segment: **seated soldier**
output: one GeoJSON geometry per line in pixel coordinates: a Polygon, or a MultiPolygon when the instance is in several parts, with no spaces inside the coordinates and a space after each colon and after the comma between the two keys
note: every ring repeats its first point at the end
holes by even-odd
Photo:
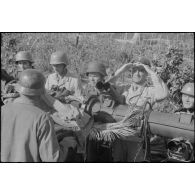
{"type": "MultiPolygon", "coordinates": [[[[152,107],[155,103],[165,99],[168,95],[168,90],[166,84],[162,80],[162,79],[158,77],[156,73],[151,70],[151,66],[150,61],[146,58],[141,58],[139,62],[135,64],[131,63],[123,65],[122,67],[118,69],[113,77],[109,79],[112,82],[116,81],[117,78],[123,73],[127,71],[131,70],[132,83],[126,86],[118,87],[122,95],[121,99],[125,105],[125,103],[132,107],[132,111],[135,108],[143,107],[146,102],[149,102],[152,107]],[[148,78],[152,79],[151,80],[152,84],[148,84],[148,78]]],[[[138,142],[132,140],[128,141],[118,140],[113,146],[113,153],[114,161],[119,162],[126,162],[143,161],[143,150],[139,150],[140,147],[138,142]],[[137,151],[140,151],[138,156],[135,158],[137,151]]],[[[147,110],[150,107],[146,107],[147,110]]]]}
{"type": "Polygon", "coordinates": [[[69,63],[66,54],[62,51],[58,51],[53,53],[52,54],[50,60],[50,65],[53,67],[54,73],[50,74],[47,79],[46,82],[45,87],[47,90],[51,90],[53,89],[57,91],[58,90],[63,89],[67,92],[65,94],[64,92],[64,97],[70,96],[74,95],[73,96],[79,99],[83,99],[81,97],[81,89],[80,84],[77,78],[74,77],[68,72],[67,67],[69,63]]]}
{"type": "Polygon", "coordinates": [[[99,62],[94,61],[89,63],[86,72],[86,74],[88,78],[88,82],[86,86],[85,84],[82,89],[82,94],[84,97],[86,99],[92,95],[94,95],[99,96],[103,94],[112,96],[111,98],[118,102],[120,101],[120,96],[114,86],[107,82],[105,82],[105,77],[107,76],[106,69],[104,64],[99,62]]]}
{"type": "MultiPolygon", "coordinates": [[[[105,84],[106,71],[105,66],[103,63],[93,61],[89,63],[86,72],[86,74],[88,78],[88,83],[83,87],[82,94],[85,100],[86,100],[91,96],[97,96],[98,98],[102,95],[109,98],[113,99],[115,102],[119,96],[116,92],[114,87],[109,84],[105,84]],[[106,88],[108,87],[109,89],[106,88]]],[[[102,142],[100,141],[89,140],[87,146],[87,162],[109,162],[110,160],[109,154],[110,152],[108,148],[108,150],[102,147],[102,142]]],[[[102,117],[101,122],[105,122],[102,117]]],[[[97,120],[96,116],[95,118],[95,122],[97,120]]],[[[103,102],[102,98],[100,98],[103,102]]]]}
{"type": "MultiPolygon", "coordinates": [[[[17,65],[17,70],[14,77],[15,83],[14,83],[9,84],[8,82],[6,86],[5,84],[4,91],[5,93],[9,93],[13,91],[16,93],[16,94],[17,95],[12,98],[12,96],[4,100],[4,104],[5,104],[12,101],[17,97],[19,96],[18,92],[15,90],[16,84],[17,86],[17,81],[22,71],[29,69],[34,69],[33,63],[34,61],[32,57],[31,53],[30,53],[26,51],[21,51],[17,53],[15,57],[15,61],[17,65]]],[[[55,109],[56,111],[65,113],[67,109],[61,102],[51,97],[48,93],[44,93],[41,97],[44,102],[51,108],[49,109],[55,109]]],[[[65,63],[66,58],[65,58],[64,54],[60,53],[56,52],[58,53],[54,53],[53,57],[51,58],[51,62],[55,63],[57,60],[61,60],[62,63],[65,63]]],[[[69,112],[69,116],[76,115],[78,114],[77,110],[72,107],[71,106],[71,110],[76,114],[71,113],[73,112],[69,112]]],[[[48,82],[51,80],[49,79],[46,81],[48,82]]],[[[48,84],[49,83],[45,84],[48,85],[48,84]]]]}
{"type": "MultiPolygon", "coordinates": [[[[181,91],[182,95],[182,107],[174,112],[176,113],[174,114],[186,114],[189,116],[190,114],[193,118],[194,116],[194,83],[190,82],[187,82],[183,87],[181,91]]],[[[172,145],[173,147],[174,145],[174,149],[178,149],[177,152],[185,154],[186,159],[190,155],[189,151],[193,151],[194,150],[194,146],[191,144],[189,140],[187,140],[183,137],[177,137],[175,138],[166,140],[167,144],[167,153],[169,153],[172,145]],[[181,146],[185,146],[186,147],[186,148],[183,148],[181,146]],[[187,148],[189,150],[184,150],[187,148]],[[180,148],[179,148],[180,147],[182,148],[182,151],[180,148]],[[190,146],[190,149],[188,148],[190,146]]],[[[192,152],[191,160],[190,161],[194,159],[194,153],[192,152]]],[[[175,159],[179,159],[177,157],[177,155],[175,159]]]]}
{"type": "Polygon", "coordinates": [[[21,51],[17,53],[15,57],[15,62],[17,66],[17,71],[14,75],[15,80],[16,79],[19,79],[19,74],[23,71],[27,69],[34,69],[33,63],[34,63],[31,53],[27,51],[21,51]]]}
{"type": "Polygon", "coordinates": [[[15,57],[15,62],[17,66],[17,70],[13,73],[12,82],[7,82],[5,86],[4,87],[4,93],[6,94],[13,93],[15,93],[15,95],[11,96],[11,94],[10,95],[10,97],[8,94],[4,101],[4,105],[5,104],[14,100],[15,97],[18,97],[17,93],[14,89],[15,84],[19,78],[19,76],[21,73],[23,71],[27,69],[34,69],[33,64],[34,61],[33,61],[31,53],[26,51],[21,51],[17,53],[15,57]]]}
{"type": "Polygon", "coordinates": [[[118,77],[123,73],[127,71],[131,71],[131,74],[132,82],[127,85],[121,86],[117,86],[117,89],[119,89],[123,96],[120,98],[123,98],[123,103],[131,105],[142,106],[143,106],[146,101],[148,101],[153,105],[157,102],[158,102],[165,99],[168,95],[168,89],[165,83],[157,75],[153,70],[152,72],[150,61],[146,58],[141,58],[138,63],[131,63],[123,65],[122,67],[117,70],[114,76],[109,79],[110,82],[115,82],[118,77]],[[152,83],[151,84],[147,81],[150,77],[152,83]]]}
{"type": "Polygon", "coordinates": [[[186,83],[183,87],[181,91],[182,95],[182,108],[179,108],[181,109],[175,111],[176,114],[183,113],[185,113],[194,115],[194,83],[186,83]]]}

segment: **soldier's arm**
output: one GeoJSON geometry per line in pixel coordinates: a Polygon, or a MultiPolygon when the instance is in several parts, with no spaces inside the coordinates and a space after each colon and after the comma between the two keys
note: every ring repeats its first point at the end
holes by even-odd
{"type": "Polygon", "coordinates": [[[64,162],[67,156],[68,148],[64,147],[59,145],[56,135],[54,131],[54,125],[52,120],[48,115],[44,114],[40,119],[39,124],[40,124],[37,128],[37,140],[39,149],[39,153],[40,157],[43,162],[64,162]]]}
{"type": "Polygon", "coordinates": [[[159,76],[153,71],[148,67],[144,65],[143,65],[148,73],[149,73],[150,76],[153,84],[153,89],[154,97],[155,101],[160,101],[168,97],[169,93],[167,86],[159,76]]]}
{"type": "Polygon", "coordinates": [[[58,100],[49,95],[46,91],[44,94],[42,94],[41,98],[48,106],[65,116],[69,118],[73,118],[78,115],[79,115],[78,109],[75,107],[69,104],[64,104],[62,103],[58,100]]]}
{"type": "Polygon", "coordinates": [[[82,94],[82,88],[80,79],[76,79],[76,77],[73,81],[73,85],[72,83],[73,86],[72,86],[74,89],[74,93],[75,91],[74,96],[82,102],[84,99],[84,98],[82,94]]]}
{"type": "Polygon", "coordinates": [[[46,80],[45,87],[48,91],[49,89],[50,91],[49,84],[48,78],[46,80]]]}
{"type": "Polygon", "coordinates": [[[107,79],[106,83],[107,82],[115,83],[117,79],[118,79],[121,74],[128,70],[132,67],[133,63],[127,63],[129,64],[125,64],[121,67],[115,72],[114,76],[110,77],[112,78],[107,79]]]}
{"type": "Polygon", "coordinates": [[[110,87],[111,93],[115,100],[118,101],[119,104],[125,104],[125,96],[119,93],[119,92],[116,88],[116,87],[111,85],[110,87]]]}

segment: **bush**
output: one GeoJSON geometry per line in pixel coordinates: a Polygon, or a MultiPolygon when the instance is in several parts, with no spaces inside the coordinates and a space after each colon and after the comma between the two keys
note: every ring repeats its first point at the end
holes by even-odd
{"type": "MultiPolygon", "coordinates": [[[[69,67],[70,71],[76,74],[81,74],[85,71],[87,63],[92,60],[100,60],[104,62],[108,68],[110,73],[114,72],[123,64],[132,61],[136,61],[141,56],[145,56],[151,59],[155,70],[167,84],[170,91],[170,99],[163,102],[157,105],[156,109],[160,111],[169,112],[180,106],[180,91],[184,84],[193,78],[194,68],[194,40],[193,33],[141,33],[140,39],[137,43],[133,44],[129,42],[118,42],[115,38],[119,39],[124,36],[124,33],[43,33],[1,33],[1,64],[11,75],[16,69],[14,61],[14,57],[17,52],[23,50],[27,50],[31,52],[35,60],[35,67],[47,74],[52,71],[51,67],[49,65],[49,60],[51,53],[57,50],[64,50],[67,54],[70,61],[70,65],[69,67]]],[[[127,77],[124,74],[121,78],[124,83],[127,77]]],[[[129,38],[133,33],[127,33],[129,38]]]]}

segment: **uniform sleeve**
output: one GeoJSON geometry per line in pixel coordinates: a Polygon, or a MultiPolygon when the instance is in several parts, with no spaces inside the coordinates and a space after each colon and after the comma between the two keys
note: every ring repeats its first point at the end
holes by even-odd
{"type": "Polygon", "coordinates": [[[169,94],[168,89],[166,85],[161,78],[159,78],[154,72],[152,75],[151,73],[151,78],[153,85],[154,86],[150,88],[150,92],[152,97],[153,97],[155,102],[161,101],[165,99],[167,97],[168,97],[169,94]]]}
{"type": "Polygon", "coordinates": [[[72,86],[74,89],[74,93],[75,91],[74,95],[76,98],[77,96],[77,98],[82,100],[83,99],[82,92],[81,82],[79,82],[79,79],[75,78],[73,80],[73,86],[72,86]]]}
{"type": "Polygon", "coordinates": [[[50,86],[49,82],[50,78],[49,75],[46,79],[45,88],[48,90],[50,90],[50,86]]]}
{"type": "Polygon", "coordinates": [[[118,85],[117,88],[118,93],[122,94],[126,92],[127,92],[130,87],[130,85],[126,85],[125,84],[121,85],[118,85]]]}
{"type": "Polygon", "coordinates": [[[116,87],[117,89],[118,94],[121,94],[121,103],[122,101],[124,105],[125,104],[126,98],[128,94],[128,91],[130,87],[129,83],[128,85],[123,85],[125,84],[121,85],[120,85],[116,87]]]}
{"type": "Polygon", "coordinates": [[[45,162],[63,162],[65,159],[67,155],[67,149],[60,146],[58,143],[56,135],[54,131],[54,127],[52,119],[46,114],[44,114],[41,118],[39,122],[39,125],[37,131],[37,138],[39,150],[39,154],[42,161],[45,162]]]}

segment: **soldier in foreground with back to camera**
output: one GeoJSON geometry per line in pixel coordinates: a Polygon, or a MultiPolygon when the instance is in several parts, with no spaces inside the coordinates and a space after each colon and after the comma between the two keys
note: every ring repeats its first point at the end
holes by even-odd
{"type": "MultiPolygon", "coordinates": [[[[120,87],[120,85],[118,88],[120,92],[121,96],[121,101],[125,104],[130,105],[132,110],[135,108],[143,107],[147,101],[153,106],[157,102],[164,100],[168,95],[168,89],[166,85],[156,74],[156,73],[151,70],[151,62],[146,58],[144,57],[139,60],[139,62],[135,64],[131,63],[123,65],[122,67],[118,69],[113,77],[109,79],[109,82],[115,82],[118,77],[123,73],[127,71],[131,70],[132,78],[132,83],[128,85],[120,87]],[[152,86],[148,84],[148,77],[150,77],[152,82],[152,86]]],[[[129,140],[120,140],[116,141],[113,145],[113,157],[115,162],[134,162],[134,161],[138,162],[143,161],[143,150],[140,150],[138,157],[136,154],[139,151],[140,145],[136,140],[133,139],[129,140]],[[136,155],[136,160],[135,158],[136,155]]],[[[150,107],[146,107],[147,110],[150,107]]]]}
{"type": "Polygon", "coordinates": [[[35,70],[30,69],[22,72],[20,76],[19,82],[16,89],[20,94],[19,98],[15,99],[13,103],[8,103],[2,107],[1,116],[1,162],[6,162],[64,162],[66,158],[68,150],[68,147],[74,147],[76,144],[76,140],[75,142],[69,141],[65,137],[59,146],[54,130],[53,121],[47,113],[43,105],[40,97],[44,92],[45,78],[40,72],[35,70]]]}

